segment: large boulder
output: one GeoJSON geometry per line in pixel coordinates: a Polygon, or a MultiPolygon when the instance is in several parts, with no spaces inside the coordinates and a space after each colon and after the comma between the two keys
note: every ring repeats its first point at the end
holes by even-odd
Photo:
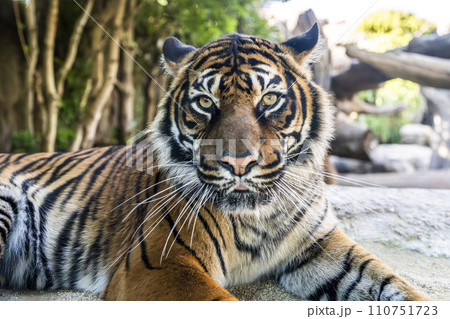
{"type": "Polygon", "coordinates": [[[383,166],[387,172],[413,172],[417,170],[429,169],[432,153],[432,149],[429,147],[418,145],[388,144],[381,144],[372,150],[370,155],[372,163],[377,166],[383,166]]]}
{"type": "Polygon", "coordinates": [[[403,144],[414,144],[426,146],[430,146],[434,135],[434,132],[432,127],[428,125],[421,124],[415,123],[410,124],[406,124],[401,127],[399,132],[401,140],[403,144]]]}

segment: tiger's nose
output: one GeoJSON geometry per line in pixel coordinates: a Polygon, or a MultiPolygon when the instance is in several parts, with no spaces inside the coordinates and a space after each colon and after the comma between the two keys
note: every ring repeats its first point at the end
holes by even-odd
{"type": "Polygon", "coordinates": [[[253,153],[247,152],[240,156],[235,156],[228,152],[225,152],[224,156],[218,161],[221,165],[232,173],[238,176],[242,176],[248,173],[251,169],[251,168],[257,164],[257,158],[253,153]]]}

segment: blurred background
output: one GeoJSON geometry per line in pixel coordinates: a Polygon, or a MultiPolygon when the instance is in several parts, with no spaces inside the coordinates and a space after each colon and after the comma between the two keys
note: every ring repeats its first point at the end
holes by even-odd
{"type": "Polygon", "coordinates": [[[312,65],[315,80],[333,95],[337,128],[328,165],[328,172],[344,174],[352,179],[330,179],[331,183],[345,184],[354,178],[379,185],[401,187],[450,188],[450,21],[444,1],[354,1],[294,0],[288,1],[245,0],[0,0],[0,152],[75,151],[89,147],[126,143],[128,139],[148,125],[154,118],[157,104],[169,83],[160,68],[161,47],[167,37],[174,36],[191,45],[200,46],[223,35],[235,32],[255,35],[277,41],[282,41],[307,31],[315,21],[319,22],[324,42],[316,63],[312,65]]]}

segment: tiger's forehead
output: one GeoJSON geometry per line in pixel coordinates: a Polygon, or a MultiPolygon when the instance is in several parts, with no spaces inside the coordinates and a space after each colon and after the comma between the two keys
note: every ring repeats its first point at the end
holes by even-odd
{"type": "Polygon", "coordinates": [[[237,72],[219,72],[215,69],[206,69],[196,74],[195,79],[192,83],[191,88],[191,94],[200,93],[208,93],[214,96],[219,96],[223,93],[237,93],[240,91],[250,94],[262,95],[265,91],[276,90],[281,90],[285,89],[286,85],[281,76],[276,70],[266,64],[254,65],[256,66],[243,65],[237,68],[237,72]]]}
{"type": "Polygon", "coordinates": [[[276,69],[280,66],[280,59],[276,56],[282,52],[278,44],[272,42],[267,40],[251,36],[236,34],[232,34],[210,43],[199,49],[194,57],[191,65],[191,69],[196,71],[201,72],[207,69],[213,69],[217,72],[226,72],[235,71],[244,66],[259,66],[264,65],[276,69]]]}
{"type": "Polygon", "coordinates": [[[266,40],[247,36],[233,35],[218,40],[200,49],[198,54],[194,58],[191,64],[188,68],[191,80],[191,93],[198,91],[209,93],[216,96],[225,94],[242,92],[253,95],[256,93],[258,95],[269,89],[280,89],[283,85],[281,64],[277,56],[279,50],[276,44],[266,40]]]}

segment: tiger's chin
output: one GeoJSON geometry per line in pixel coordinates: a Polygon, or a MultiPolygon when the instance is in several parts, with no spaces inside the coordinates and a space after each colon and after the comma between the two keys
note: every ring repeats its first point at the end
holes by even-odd
{"type": "Polygon", "coordinates": [[[259,215],[261,211],[265,210],[273,204],[273,198],[270,194],[266,193],[259,193],[252,191],[235,191],[228,193],[218,193],[214,204],[216,204],[221,211],[226,214],[239,215],[259,215]]]}

